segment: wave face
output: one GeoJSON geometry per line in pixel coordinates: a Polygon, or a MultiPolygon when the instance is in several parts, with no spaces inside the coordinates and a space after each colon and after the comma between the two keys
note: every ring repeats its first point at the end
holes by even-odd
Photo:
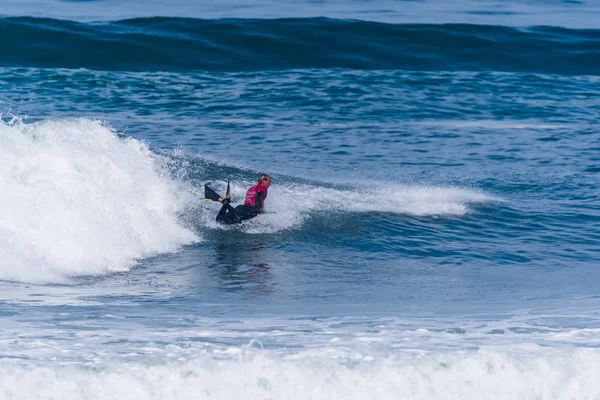
{"type": "Polygon", "coordinates": [[[64,282],[73,276],[106,274],[128,270],[140,259],[159,253],[175,251],[182,245],[198,240],[197,235],[184,226],[178,215],[189,202],[184,191],[179,191],[178,183],[167,176],[165,162],[151,152],[143,142],[131,138],[121,139],[111,129],[99,122],[86,119],[76,119],[24,124],[18,121],[8,124],[0,123],[0,152],[3,158],[0,168],[0,185],[3,194],[0,203],[0,280],[12,280],[28,282],[64,282]]]}
{"type": "Polygon", "coordinates": [[[82,68],[100,70],[154,71],[165,70],[250,71],[286,69],[327,68],[442,71],[502,71],[594,75],[600,73],[600,29],[578,30],[564,28],[538,27],[520,29],[498,26],[455,24],[399,24],[319,18],[261,19],[226,19],[138,18],[113,22],[91,23],[24,17],[0,17],[0,36],[13,39],[5,41],[0,59],[0,66],[54,68],[82,68]]]}

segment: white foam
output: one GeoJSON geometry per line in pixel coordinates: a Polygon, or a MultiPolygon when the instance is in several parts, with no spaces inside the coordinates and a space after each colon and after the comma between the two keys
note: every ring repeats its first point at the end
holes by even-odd
{"type": "MultiPolygon", "coordinates": [[[[600,350],[595,337],[578,335],[582,328],[542,329],[514,332],[509,327],[530,327],[527,314],[494,321],[484,316],[486,323],[468,318],[435,319],[430,317],[409,319],[354,317],[280,319],[274,316],[255,318],[213,318],[187,316],[185,326],[160,327],[166,321],[174,321],[170,308],[167,315],[155,311],[142,326],[140,320],[111,315],[90,319],[84,314],[63,317],[64,325],[50,325],[36,317],[28,323],[23,316],[6,318],[0,337],[0,399],[48,398],[75,399],[131,398],[136,399],[236,398],[281,399],[372,399],[404,398],[408,399],[521,398],[525,399],[599,398],[600,388],[596,383],[600,367],[600,350]],[[464,327],[464,333],[457,333],[452,327],[464,327]],[[501,329],[504,333],[490,334],[491,329],[501,329]]],[[[537,324],[539,315],[532,322],[537,324]]]]}
{"type": "MultiPolygon", "coordinates": [[[[299,226],[312,216],[320,212],[335,213],[366,213],[377,212],[399,215],[422,216],[460,216],[469,212],[469,205],[481,203],[501,201],[497,198],[475,190],[452,187],[417,185],[379,184],[375,187],[353,186],[346,189],[333,188],[306,184],[278,183],[274,181],[265,204],[266,210],[272,212],[264,214],[234,229],[241,229],[248,233],[271,233],[299,226]]],[[[245,188],[255,184],[251,182],[235,182],[232,191],[233,200],[240,202],[245,196],[245,188]]],[[[204,223],[214,229],[219,226],[213,222],[215,210],[213,206],[204,223]]]]}
{"type": "Polygon", "coordinates": [[[113,130],[100,122],[87,119],[75,119],[24,124],[20,121],[0,125],[0,254],[0,279],[30,282],[62,282],[73,276],[103,274],[130,269],[139,259],[160,253],[175,251],[182,245],[199,239],[196,234],[184,226],[178,216],[192,200],[187,192],[180,189],[180,184],[169,178],[165,172],[165,160],[150,151],[146,143],[130,138],[119,138],[113,130]]]}
{"type": "Polygon", "coordinates": [[[523,399],[561,399],[565,398],[592,399],[600,397],[600,387],[596,383],[600,368],[600,351],[587,349],[564,353],[548,352],[535,356],[523,356],[500,352],[481,351],[466,353],[437,354],[432,356],[392,354],[384,357],[368,356],[358,353],[343,356],[323,350],[319,353],[280,357],[256,350],[249,354],[232,353],[227,355],[192,354],[182,357],[175,353],[166,355],[163,361],[158,363],[132,358],[133,354],[122,354],[120,360],[107,363],[95,361],[83,364],[52,361],[46,365],[29,365],[25,362],[4,360],[0,367],[0,397],[4,399],[56,398],[65,399],[196,399],[324,399],[523,399]]]}

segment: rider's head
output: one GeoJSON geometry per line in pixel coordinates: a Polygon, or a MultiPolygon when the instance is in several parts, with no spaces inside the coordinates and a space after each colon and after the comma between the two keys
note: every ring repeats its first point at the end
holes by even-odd
{"type": "Polygon", "coordinates": [[[260,174],[258,179],[258,183],[261,184],[267,188],[270,186],[271,182],[271,178],[269,175],[262,173],[264,174],[260,174]]]}

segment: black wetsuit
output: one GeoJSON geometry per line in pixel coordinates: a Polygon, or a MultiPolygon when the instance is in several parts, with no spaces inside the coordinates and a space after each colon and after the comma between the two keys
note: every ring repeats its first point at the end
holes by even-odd
{"type": "Polygon", "coordinates": [[[236,224],[242,222],[242,221],[251,219],[255,217],[260,213],[261,209],[259,208],[262,201],[262,193],[258,192],[256,205],[258,206],[254,207],[248,204],[239,205],[234,208],[228,203],[223,204],[216,218],[216,221],[223,224],[236,224]]]}

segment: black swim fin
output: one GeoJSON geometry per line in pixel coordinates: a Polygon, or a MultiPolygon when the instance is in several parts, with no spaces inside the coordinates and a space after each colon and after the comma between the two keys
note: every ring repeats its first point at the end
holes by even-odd
{"type": "Polygon", "coordinates": [[[205,186],[205,200],[212,201],[218,201],[221,196],[212,189],[206,185],[205,186]]]}
{"type": "Polygon", "coordinates": [[[231,201],[230,185],[230,181],[228,180],[227,188],[226,193],[226,198],[231,201]]]}

